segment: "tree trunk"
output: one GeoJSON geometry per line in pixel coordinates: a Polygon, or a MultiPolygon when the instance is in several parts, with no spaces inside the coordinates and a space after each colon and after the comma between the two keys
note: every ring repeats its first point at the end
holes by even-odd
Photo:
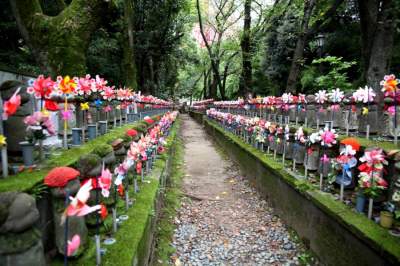
{"type": "Polygon", "coordinates": [[[86,52],[92,32],[95,30],[101,19],[101,13],[106,8],[104,0],[74,0],[57,16],[51,17],[44,15],[38,0],[9,0],[22,36],[34,54],[39,65],[43,71],[53,76],[60,75],[84,75],[86,72],[86,52]]]}
{"type": "Polygon", "coordinates": [[[134,14],[133,7],[133,0],[124,0],[124,16],[125,30],[126,34],[124,34],[124,43],[125,43],[123,51],[123,69],[125,85],[134,89],[137,87],[136,74],[136,68],[134,54],[133,21],[134,14]]]}
{"type": "Polygon", "coordinates": [[[361,20],[362,38],[363,70],[364,76],[368,85],[370,86],[381,96],[380,82],[383,78],[385,74],[388,74],[393,46],[394,41],[395,23],[395,8],[392,0],[384,0],[380,1],[374,0],[359,0],[360,20],[361,20]]]}
{"type": "Polygon", "coordinates": [[[304,49],[307,39],[307,33],[309,26],[309,22],[314,8],[317,0],[308,0],[304,2],[304,13],[303,18],[301,24],[301,28],[298,37],[295,50],[294,52],[291,66],[287,81],[286,92],[290,92],[295,93],[296,91],[297,82],[300,72],[301,66],[303,62],[304,49]]]}
{"type": "Polygon", "coordinates": [[[215,59],[216,55],[218,56],[217,52],[214,54],[212,50],[204,33],[202,17],[200,7],[199,0],[196,0],[196,4],[197,12],[199,23],[200,32],[208,52],[210,58],[212,71],[214,72],[213,79],[213,83],[216,83],[216,86],[221,87],[221,80],[219,72],[219,59],[215,59]]]}
{"type": "Polygon", "coordinates": [[[251,0],[245,0],[244,9],[244,20],[243,33],[241,42],[242,58],[242,68],[241,79],[239,87],[239,94],[246,97],[252,90],[252,73],[251,50],[251,0]]]}

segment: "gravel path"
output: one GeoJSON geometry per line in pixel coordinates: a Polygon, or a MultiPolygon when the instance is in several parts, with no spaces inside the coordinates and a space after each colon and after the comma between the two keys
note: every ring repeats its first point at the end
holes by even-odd
{"type": "Polygon", "coordinates": [[[292,240],[286,227],[278,217],[274,216],[273,211],[263,199],[259,198],[256,192],[249,184],[233,163],[220,155],[201,126],[187,116],[183,116],[183,137],[185,144],[185,174],[183,189],[187,196],[183,201],[179,214],[175,219],[177,226],[174,237],[173,243],[177,251],[172,257],[172,264],[177,265],[299,265],[299,256],[304,252],[303,248],[292,240]]]}

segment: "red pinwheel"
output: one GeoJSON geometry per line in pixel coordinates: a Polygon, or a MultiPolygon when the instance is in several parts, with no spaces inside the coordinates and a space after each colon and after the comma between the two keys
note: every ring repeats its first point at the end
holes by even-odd
{"type": "Polygon", "coordinates": [[[21,104],[21,96],[19,95],[18,94],[20,90],[20,88],[18,88],[18,90],[14,93],[10,99],[3,104],[3,108],[4,112],[3,114],[3,118],[6,119],[16,113],[16,112],[18,108],[21,104]]]}
{"type": "Polygon", "coordinates": [[[28,87],[27,91],[29,94],[33,94],[37,98],[49,98],[51,93],[52,93],[55,83],[56,82],[52,81],[50,77],[46,78],[45,79],[43,75],[39,75],[37,79],[33,81],[32,87],[28,87]]]}

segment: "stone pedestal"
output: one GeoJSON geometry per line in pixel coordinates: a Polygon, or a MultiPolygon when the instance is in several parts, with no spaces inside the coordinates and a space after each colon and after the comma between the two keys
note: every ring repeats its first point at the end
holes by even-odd
{"type": "Polygon", "coordinates": [[[304,164],[307,168],[307,169],[311,171],[315,171],[318,170],[319,166],[320,156],[320,146],[315,144],[313,144],[309,147],[307,147],[306,152],[305,161],[304,159],[304,164]]]}

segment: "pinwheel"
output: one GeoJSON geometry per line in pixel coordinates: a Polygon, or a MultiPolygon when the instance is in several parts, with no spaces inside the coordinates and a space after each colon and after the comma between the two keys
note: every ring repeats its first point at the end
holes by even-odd
{"type": "Polygon", "coordinates": [[[321,90],[316,93],[315,94],[315,98],[316,102],[320,104],[324,104],[327,100],[328,99],[327,96],[326,90],[321,90]]]}
{"type": "Polygon", "coordinates": [[[4,135],[0,134],[0,147],[4,147],[6,144],[6,137],[4,135]]]}
{"type": "Polygon", "coordinates": [[[336,178],[335,182],[340,185],[340,200],[343,201],[344,189],[345,186],[349,186],[351,184],[353,177],[352,169],[357,165],[357,160],[355,157],[356,151],[353,147],[352,145],[345,145],[344,149],[340,152],[340,156],[336,157],[336,162],[341,165],[341,167],[342,173],[337,175],[336,178]]]}
{"type": "Polygon", "coordinates": [[[74,255],[74,254],[79,248],[81,241],[80,236],[78,235],[74,235],[71,240],[70,242],[68,239],[67,254],[68,257],[74,255]]]}
{"type": "Polygon", "coordinates": [[[74,80],[77,85],[76,90],[77,94],[85,97],[91,95],[94,81],[88,73],[85,77],[81,78],[75,78],[74,80]]]}
{"type": "Polygon", "coordinates": [[[67,138],[68,122],[68,113],[67,115],[68,107],[68,97],[72,95],[76,92],[77,85],[75,81],[77,79],[72,79],[68,76],[63,77],[59,76],[57,78],[57,86],[59,93],[63,95],[65,100],[64,103],[64,111],[62,114],[64,122],[64,138],[63,136],[64,144],[64,148],[68,148],[67,138]]]}
{"type": "Polygon", "coordinates": [[[3,107],[3,119],[6,120],[11,116],[16,113],[17,109],[20,107],[21,103],[21,96],[19,95],[18,94],[20,90],[20,88],[18,88],[8,101],[4,102],[3,107]]]}
{"type": "Polygon", "coordinates": [[[92,180],[90,179],[85,183],[83,184],[77,193],[75,197],[70,197],[71,202],[70,203],[64,213],[62,217],[62,223],[64,223],[67,216],[84,216],[93,212],[100,210],[101,206],[99,205],[93,206],[91,207],[86,204],[90,196],[90,192],[92,189],[92,180]]]}
{"type": "Polygon", "coordinates": [[[109,197],[110,189],[112,181],[112,175],[109,169],[105,169],[103,163],[103,167],[101,175],[99,178],[98,183],[101,190],[102,195],[107,198],[109,197]]]}
{"type": "Polygon", "coordinates": [[[395,138],[395,144],[397,144],[397,134],[398,136],[397,127],[397,103],[399,99],[398,98],[398,93],[400,81],[398,79],[397,80],[395,75],[391,74],[392,75],[388,75],[384,76],[384,81],[383,79],[380,83],[382,87],[382,91],[383,91],[385,96],[393,98],[394,102],[393,101],[393,106],[389,107],[389,113],[391,113],[394,117],[395,138]]]}

